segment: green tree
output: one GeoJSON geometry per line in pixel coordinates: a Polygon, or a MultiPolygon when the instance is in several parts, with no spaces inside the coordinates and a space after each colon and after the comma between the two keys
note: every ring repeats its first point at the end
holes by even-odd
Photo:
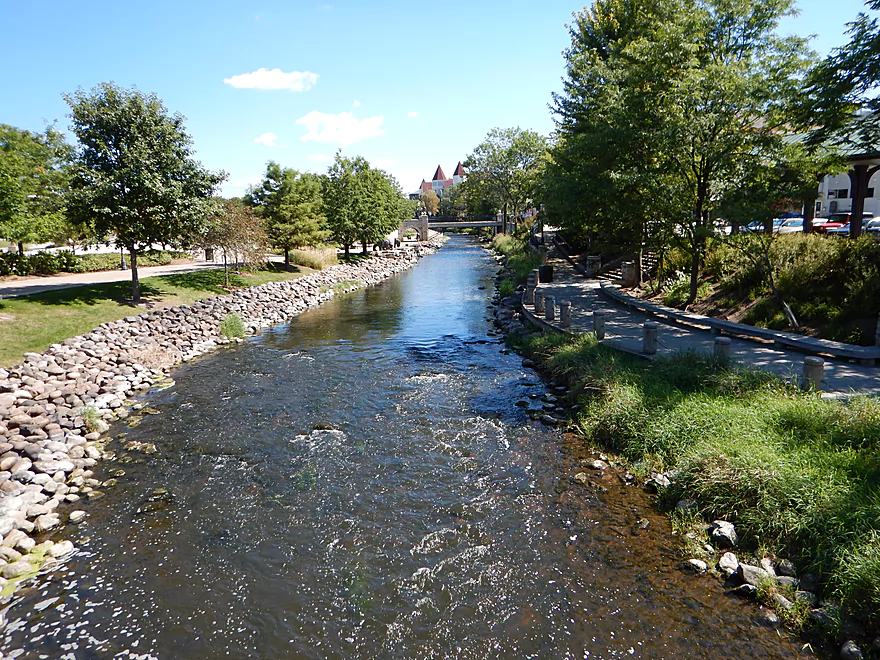
{"type": "Polygon", "coordinates": [[[427,190],[420,198],[421,203],[427,214],[432,215],[436,215],[440,208],[440,199],[436,193],[432,190],[427,190]]]}
{"type": "Polygon", "coordinates": [[[0,235],[18,244],[19,253],[23,253],[24,243],[59,239],[65,232],[64,194],[67,183],[68,168],[71,151],[62,134],[49,126],[43,133],[36,133],[0,123],[0,235]]]}
{"type": "MultiPolygon", "coordinates": [[[[836,49],[810,72],[804,108],[806,122],[815,127],[810,139],[814,143],[832,142],[862,151],[875,151],[880,140],[880,97],[876,94],[880,83],[880,24],[876,15],[860,12],[855,21],[849,24],[850,43],[836,49]]],[[[880,0],[868,0],[865,7],[875,12],[880,11],[880,0]]]]}
{"type": "Polygon", "coordinates": [[[399,184],[389,175],[379,170],[373,169],[363,157],[346,158],[337,152],[334,164],[329,168],[324,187],[325,212],[332,238],[344,247],[346,260],[350,255],[350,246],[360,240],[366,253],[368,243],[376,242],[391,232],[410,211],[410,207],[403,198],[399,184]]]}
{"type": "MultiPolygon", "coordinates": [[[[718,203],[732,190],[743,186],[753,168],[777,161],[785,146],[785,134],[794,117],[793,101],[802,90],[804,76],[811,60],[803,38],[777,36],[779,19],[793,12],[793,0],[676,0],[644,2],[633,0],[599,0],[574,22],[571,48],[567,54],[569,80],[556,106],[564,142],[576,158],[579,149],[590,153],[589,168],[574,172],[581,182],[598,174],[607,183],[619,221],[628,209],[655,216],[641,226],[673,227],[662,234],[675,237],[690,254],[690,299],[694,300],[705,246],[713,233],[718,203]],[[602,157],[596,142],[615,153],[602,157]]],[[[556,189],[574,188],[573,182],[557,180],[556,189]]],[[[557,150],[554,161],[563,165],[566,152],[557,150]]]]}
{"type": "Polygon", "coordinates": [[[325,240],[327,233],[324,227],[326,219],[323,213],[322,185],[320,176],[280,167],[277,163],[270,161],[262,183],[248,192],[246,201],[257,208],[265,223],[269,239],[273,247],[284,250],[285,267],[290,268],[289,250],[297,247],[318,245],[325,240]]]}
{"type": "Polygon", "coordinates": [[[211,209],[214,189],[225,179],[225,173],[211,173],[194,159],[190,138],[184,128],[184,117],[178,113],[170,115],[156,95],[121,88],[113,83],[101,83],[89,92],[79,89],[76,93],[63,96],[71,108],[72,129],[79,141],[74,163],[67,211],[74,223],[91,226],[99,240],[111,239],[116,246],[129,251],[132,275],[132,293],[135,304],[140,303],[140,289],[137,269],[137,255],[155,243],[183,246],[193,241],[211,209]]]}
{"type": "Polygon", "coordinates": [[[463,163],[468,171],[468,182],[473,181],[471,188],[481,187],[504,212],[504,228],[506,232],[508,211],[515,216],[526,208],[535,195],[542,159],[548,145],[546,138],[535,132],[517,127],[506,129],[494,128],[488,133],[486,138],[463,163]]]}

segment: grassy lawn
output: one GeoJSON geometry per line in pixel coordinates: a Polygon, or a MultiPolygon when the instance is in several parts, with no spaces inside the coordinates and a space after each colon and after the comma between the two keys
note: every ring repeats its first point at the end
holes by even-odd
{"type": "MultiPolygon", "coordinates": [[[[145,278],[141,280],[142,303],[137,309],[130,304],[131,284],[127,281],[76,287],[15,298],[0,300],[0,366],[9,366],[19,363],[24,352],[42,352],[52,344],[89,331],[101,323],[118,319],[148,310],[184,304],[227,293],[223,288],[224,275],[222,270],[205,270],[194,272],[145,278]]],[[[230,273],[230,285],[236,287],[256,286],[267,282],[294,279],[315,271],[300,267],[289,272],[276,268],[238,275],[230,273]]]]}

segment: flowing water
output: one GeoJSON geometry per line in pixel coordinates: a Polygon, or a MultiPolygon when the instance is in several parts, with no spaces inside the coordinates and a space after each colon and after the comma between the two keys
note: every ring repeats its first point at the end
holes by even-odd
{"type": "Polygon", "coordinates": [[[587,487],[571,480],[586,455],[577,442],[532,422],[516,402],[544,392],[544,385],[496,340],[487,336],[495,261],[467,238],[454,238],[442,251],[382,285],[337,299],[234,349],[219,352],[178,369],[173,387],[145,399],[161,414],[144,416],[137,425],[115,427],[118,458],[99,467],[103,479],[125,472],[102,499],[84,504],[90,516],[79,527],[63,530],[80,552],[18,595],[7,613],[0,649],[29,658],[801,658],[799,646],[762,623],[762,612],[728,595],[711,579],[684,575],[667,521],[654,513],[646,495],[610,473],[587,487]],[[148,456],[124,448],[131,442],[154,443],[157,453],[148,456]]]}

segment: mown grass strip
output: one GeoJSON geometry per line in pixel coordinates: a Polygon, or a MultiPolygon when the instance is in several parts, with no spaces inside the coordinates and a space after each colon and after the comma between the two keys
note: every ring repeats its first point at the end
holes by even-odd
{"type": "MultiPolygon", "coordinates": [[[[127,281],[81,286],[0,300],[0,366],[10,366],[20,362],[24,352],[43,352],[53,343],[88,332],[102,323],[140,313],[146,310],[192,303],[205,298],[228,293],[223,287],[224,274],[221,268],[146,278],[141,280],[141,293],[145,302],[139,307],[130,306],[131,284],[127,281]]],[[[298,278],[314,271],[304,268],[288,271],[278,268],[272,268],[251,273],[230,273],[230,285],[234,287],[249,287],[271,282],[298,278]]]]}

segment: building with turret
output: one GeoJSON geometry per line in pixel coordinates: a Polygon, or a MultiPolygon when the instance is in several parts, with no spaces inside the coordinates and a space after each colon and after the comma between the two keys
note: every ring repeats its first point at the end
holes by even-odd
{"type": "Polygon", "coordinates": [[[438,196],[442,196],[443,192],[447,189],[462,183],[466,178],[466,173],[460,161],[459,161],[453,173],[452,178],[447,178],[440,165],[438,165],[433,177],[430,181],[423,180],[418,191],[410,195],[410,199],[418,199],[428,191],[433,190],[438,196]]]}

